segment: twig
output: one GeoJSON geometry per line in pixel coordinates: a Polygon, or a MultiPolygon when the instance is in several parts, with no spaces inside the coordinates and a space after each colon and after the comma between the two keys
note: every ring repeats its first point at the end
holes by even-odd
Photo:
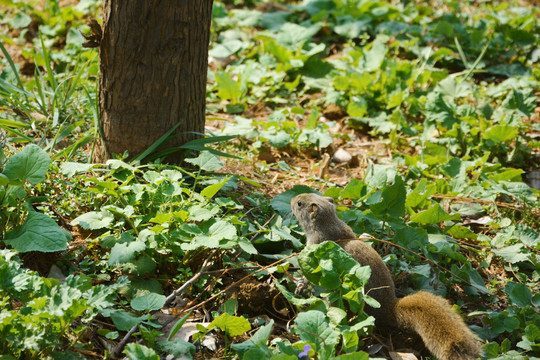
{"type": "Polygon", "coordinates": [[[288,259],[298,255],[300,253],[294,253],[271,264],[263,267],[245,276],[239,280],[235,282],[216,294],[204,301],[180,312],[163,324],[162,329],[177,318],[184,314],[194,310],[198,308],[215,299],[232,288],[237,286],[244,281],[255,274],[278,264],[288,259]]]}
{"type": "MultiPolygon", "coordinates": [[[[181,287],[174,291],[167,297],[162,309],[168,305],[180,294],[188,287],[192,284],[201,276],[205,273],[207,269],[210,265],[210,261],[218,250],[219,249],[215,249],[204,261],[199,272],[193,276],[187,281],[181,287]]],[[[124,349],[127,343],[133,334],[138,328],[139,324],[137,324],[132,327],[124,337],[120,343],[115,347],[111,353],[111,359],[117,359],[120,355],[124,349]]],[[[169,320],[162,328],[170,322],[169,320]]],[[[153,312],[154,313],[160,310],[158,310],[153,312]]]]}
{"type": "MultiPolygon", "coordinates": [[[[523,211],[523,205],[517,205],[509,203],[479,199],[472,198],[468,197],[463,197],[455,196],[440,194],[434,194],[430,197],[441,199],[447,199],[456,201],[469,202],[474,202],[486,205],[495,205],[498,207],[508,208],[509,209],[519,211],[523,211]]],[[[530,211],[533,216],[540,216],[540,209],[531,208],[530,211]]]]}

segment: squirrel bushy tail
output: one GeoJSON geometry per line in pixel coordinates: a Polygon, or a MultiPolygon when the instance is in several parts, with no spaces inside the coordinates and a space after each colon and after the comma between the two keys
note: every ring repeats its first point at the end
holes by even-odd
{"type": "Polygon", "coordinates": [[[395,304],[394,311],[399,328],[414,330],[420,336],[431,353],[441,360],[474,360],[480,357],[480,341],[465,324],[458,314],[451,307],[447,300],[441,297],[424,291],[406,296],[397,300],[395,304]]]}

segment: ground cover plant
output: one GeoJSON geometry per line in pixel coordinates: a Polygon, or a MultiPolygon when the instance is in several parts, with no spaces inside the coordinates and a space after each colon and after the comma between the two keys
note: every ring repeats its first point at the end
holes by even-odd
{"type": "Polygon", "coordinates": [[[207,130],[213,137],[190,146],[204,151],[190,153],[181,166],[163,164],[156,154],[145,154],[152,162],[128,161],[123,153],[103,164],[90,163],[98,130],[97,88],[98,52],[82,47],[87,17],[100,18],[98,1],[10,1],[0,1],[0,145],[0,356],[4,359],[162,358],[168,354],[190,358],[288,359],[389,358],[390,353],[415,348],[417,357],[430,355],[405,334],[395,334],[391,344],[373,328],[374,320],[362,311],[374,301],[362,290],[371,273],[332,242],[303,249],[303,232],[290,212],[289,200],[297,193],[315,191],[335,199],[340,217],[379,252],[394,276],[398,296],[424,289],[448,298],[483,342],[485,359],[540,359],[540,194],[534,182],[540,163],[540,9],[532,2],[394,2],[346,0],[264,1],[214,1],[207,93],[207,130]],[[295,294],[302,273],[312,285],[295,294]]]}

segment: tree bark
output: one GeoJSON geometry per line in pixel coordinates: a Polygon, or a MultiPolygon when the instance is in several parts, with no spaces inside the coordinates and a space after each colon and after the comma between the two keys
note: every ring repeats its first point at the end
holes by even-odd
{"type": "MultiPolygon", "coordinates": [[[[104,0],[103,36],[101,40],[100,51],[99,110],[102,129],[102,144],[96,150],[94,161],[103,162],[113,154],[128,151],[130,157],[136,156],[147,148],[179,122],[181,123],[176,131],[177,137],[166,147],[176,147],[199,136],[188,132],[204,132],[207,70],[212,6],[212,0],[104,0]]],[[[168,160],[177,161],[179,157],[174,155],[168,160]]]]}

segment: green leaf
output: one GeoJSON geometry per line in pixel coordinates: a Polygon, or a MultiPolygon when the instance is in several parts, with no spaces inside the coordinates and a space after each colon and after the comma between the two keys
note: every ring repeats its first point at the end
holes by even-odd
{"type": "Polygon", "coordinates": [[[152,349],[140,344],[134,343],[130,343],[126,345],[124,352],[130,359],[137,360],[159,360],[160,356],[152,349]]]}
{"type": "Polygon", "coordinates": [[[176,358],[186,359],[191,359],[196,350],[196,346],[193,344],[184,340],[177,338],[171,340],[165,341],[158,341],[158,346],[164,351],[172,355],[176,358]]]}
{"type": "Polygon", "coordinates": [[[439,33],[444,35],[449,38],[452,38],[454,34],[454,30],[452,26],[453,25],[446,21],[439,21],[435,29],[435,31],[439,33]]]}
{"type": "Polygon", "coordinates": [[[277,35],[276,40],[278,44],[283,46],[290,50],[295,51],[301,48],[307,42],[320,30],[321,26],[317,24],[313,24],[310,26],[304,26],[292,23],[284,23],[277,35]]]}
{"type": "Polygon", "coordinates": [[[347,252],[334,242],[329,241],[319,244],[309,245],[303,249],[298,258],[298,262],[302,272],[311,283],[322,286],[329,290],[338,289],[341,285],[340,279],[347,274],[361,275],[355,280],[358,286],[367,282],[369,278],[369,272],[365,273],[362,271],[357,273],[358,268],[362,268],[347,252]]]}
{"type": "Polygon", "coordinates": [[[186,159],[185,161],[198,166],[201,170],[208,171],[214,171],[219,169],[223,167],[223,163],[219,159],[217,156],[207,151],[202,151],[198,157],[194,158],[186,159]]]}
{"type": "Polygon", "coordinates": [[[135,298],[131,300],[131,306],[134,310],[139,311],[156,310],[160,310],[164,305],[167,298],[163,295],[152,293],[148,293],[148,294],[141,296],[135,298]]]}
{"type": "Polygon", "coordinates": [[[239,51],[243,46],[243,42],[239,40],[233,39],[220,44],[215,45],[209,52],[209,55],[214,57],[221,58],[226,58],[231,55],[239,51]]]}
{"type": "Polygon", "coordinates": [[[286,131],[280,130],[278,131],[265,131],[261,133],[261,136],[266,138],[273,147],[280,148],[286,146],[291,143],[292,138],[291,137],[286,131]]]}
{"type": "Polygon", "coordinates": [[[250,338],[242,343],[232,344],[231,347],[239,354],[240,358],[245,359],[244,354],[248,351],[260,347],[264,347],[267,343],[272,331],[274,320],[270,320],[268,324],[259,328],[255,334],[250,338]]]}
{"type": "Polygon", "coordinates": [[[396,176],[392,185],[385,185],[382,191],[381,200],[376,203],[370,204],[370,208],[375,215],[382,217],[390,216],[396,219],[405,216],[405,209],[406,191],[403,180],[400,176],[396,176]]]}
{"type": "Polygon", "coordinates": [[[215,74],[216,78],[216,82],[218,86],[218,96],[223,100],[230,100],[233,105],[238,104],[242,94],[241,88],[239,83],[235,81],[231,78],[230,74],[223,72],[218,72],[215,74]]]}
{"type": "Polygon", "coordinates": [[[231,241],[237,237],[237,231],[235,226],[228,222],[222,220],[215,223],[209,228],[208,233],[203,234],[195,236],[190,243],[183,243],[181,246],[183,250],[193,250],[199,247],[216,248],[220,246],[220,240],[226,239],[231,241]]]}
{"type": "Polygon", "coordinates": [[[445,230],[446,234],[453,236],[454,238],[461,239],[477,239],[478,236],[471,230],[461,225],[456,224],[445,230]]]}
{"type": "Polygon", "coordinates": [[[367,102],[362,98],[359,98],[355,101],[351,101],[347,106],[347,110],[346,108],[347,114],[348,114],[352,117],[356,117],[360,118],[367,114],[368,106],[367,102]]]}
{"type": "Polygon", "coordinates": [[[113,223],[114,219],[114,215],[109,211],[104,209],[99,212],[93,211],[82,215],[74,219],[70,224],[75,226],[77,225],[81,226],[84,230],[96,230],[109,227],[113,223]]]}
{"type": "Polygon", "coordinates": [[[67,242],[71,239],[71,235],[66,231],[59,227],[55,221],[47,215],[33,211],[31,211],[23,225],[18,227],[7,233],[4,242],[20,252],[36,251],[45,252],[53,252],[65,250],[67,247],[67,242]]]}
{"type": "Polygon", "coordinates": [[[435,224],[446,221],[452,220],[457,221],[462,220],[459,214],[450,215],[442,209],[439,203],[436,203],[435,205],[427,210],[418,213],[411,216],[411,221],[417,223],[424,224],[435,224]]]}
{"type": "Polygon", "coordinates": [[[93,167],[97,165],[95,164],[80,163],[72,162],[63,162],[60,166],[60,170],[62,174],[69,178],[70,178],[77,174],[82,173],[86,173],[93,167]]]}
{"type": "Polygon", "coordinates": [[[516,137],[518,133],[518,129],[516,127],[508,125],[495,125],[484,132],[483,137],[486,140],[490,140],[497,144],[506,141],[512,140],[516,137]]]}
{"type": "Polygon", "coordinates": [[[47,171],[51,163],[51,160],[47,153],[38,146],[32,144],[26,146],[22,151],[10,157],[7,162],[3,174],[13,181],[17,180],[22,182],[27,181],[33,184],[37,184],[45,180],[47,171]]]}
{"type": "Polygon", "coordinates": [[[536,101],[536,97],[531,93],[526,97],[524,93],[514,88],[508,95],[505,99],[502,104],[502,108],[511,111],[517,111],[519,115],[529,117],[535,112],[536,101]]]}
{"type": "Polygon", "coordinates": [[[502,172],[491,176],[491,179],[497,182],[504,181],[512,181],[521,182],[522,180],[522,175],[525,171],[521,169],[507,168],[509,169],[506,169],[502,172]]]}
{"type": "Polygon", "coordinates": [[[423,178],[417,185],[412,192],[410,192],[406,199],[406,206],[409,208],[414,208],[418,206],[422,203],[428,198],[436,192],[436,186],[432,184],[428,185],[427,179],[423,178]]]}
{"type": "Polygon", "coordinates": [[[9,178],[3,174],[1,172],[0,174],[0,186],[4,186],[8,184],[9,182],[9,178]]]}
{"type": "Polygon", "coordinates": [[[110,316],[114,324],[118,330],[124,331],[128,331],[134,326],[138,324],[147,319],[149,315],[145,315],[138,317],[130,313],[129,313],[123,311],[119,310],[117,311],[113,311],[110,316]]]}
{"type": "Polygon", "coordinates": [[[353,19],[349,19],[342,24],[334,27],[334,31],[339,35],[349,39],[353,39],[357,38],[368,29],[370,20],[360,20],[354,21],[353,19]]]}
{"type": "Polygon", "coordinates": [[[517,244],[500,249],[493,249],[493,252],[497,255],[501,257],[506,261],[513,264],[515,263],[527,261],[529,259],[529,255],[521,252],[523,248],[523,244],[517,244]]]}
{"type": "Polygon", "coordinates": [[[293,197],[299,194],[304,193],[315,193],[320,195],[320,193],[314,190],[307,186],[303,185],[296,185],[290,189],[282,193],[277,195],[271,200],[270,204],[275,211],[279,212],[283,216],[291,212],[290,202],[293,197]]]}
{"type": "Polygon", "coordinates": [[[504,290],[508,297],[511,302],[516,305],[522,308],[532,305],[532,295],[530,289],[523,283],[510,282],[505,286],[504,290]]]}
{"type": "Polygon", "coordinates": [[[125,243],[119,243],[115,244],[111,250],[108,263],[109,265],[122,264],[130,262],[134,260],[137,253],[142,251],[146,249],[146,244],[142,241],[138,240],[133,242],[125,243]]]}
{"type": "Polygon", "coordinates": [[[199,193],[207,199],[210,199],[214,197],[217,193],[230,179],[228,178],[224,178],[221,182],[214,184],[210,185],[204,189],[199,193]]]}
{"type": "Polygon", "coordinates": [[[320,311],[311,310],[309,311],[299,313],[296,319],[294,327],[294,333],[298,334],[302,340],[315,344],[316,348],[313,350],[322,358],[332,358],[335,350],[335,347],[339,341],[339,332],[332,328],[325,314],[320,311]]]}
{"type": "Polygon", "coordinates": [[[32,19],[29,15],[22,11],[18,11],[14,17],[9,21],[9,23],[12,27],[16,29],[23,28],[29,26],[32,21],[32,19]]]}
{"type": "Polygon", "coordinates": [[[251,326],[248,320],[243,317],[232,316],[226,313],[223,313],[218,317],[213,320],[210,324],[208,328],[211,329],[216,327],[227,333],[228,335],[233,337],[236,336],[241,335],[250,330],[251,330],[251,326]]]}
{"type": "Polygon", "coordinates": [[[191,311],[189,312],[177,321],[171,329],[169,334],[167,338],[167,341],[170,341],[173,336],[181,329],[183,325],[189,317],[191,315],[191,311]]]}
{"type": "Polygon", "coordinates": [[[386,55],[387,50],[387,46],[385,44],[386,40],[388,37],[384,35],[378,35],[374,41],[372,46],[370,50],[366,52],[364,56],[365,60],[364,71],[372,71],[376,70],[380,68],[384,59],[386,55]]]}

